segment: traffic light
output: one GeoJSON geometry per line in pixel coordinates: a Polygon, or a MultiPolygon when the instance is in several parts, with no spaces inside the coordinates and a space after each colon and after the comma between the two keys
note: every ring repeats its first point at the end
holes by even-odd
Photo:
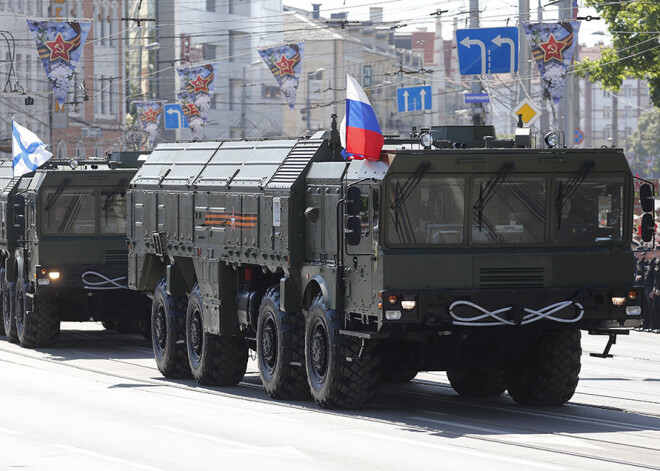
{"type": "Polygon", "coordinates": [[[301,112],[301,116],[303,121],[306,121],[307,119],[308,112],[308,108],[302,108],[300,112],[301,112]]]}

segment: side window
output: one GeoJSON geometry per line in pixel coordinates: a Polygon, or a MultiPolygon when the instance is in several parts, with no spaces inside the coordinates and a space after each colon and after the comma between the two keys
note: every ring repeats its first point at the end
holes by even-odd
{"type": "Polygon", "coordinates": [[[379,209],[380,189],[374,189],[372,193],[372,207],[373,233],[373,237],[376,241],[378,239],[379,231],[379,209]]]}
{"type": "Polygon", "coordinates": [[[361,229],[362,237],[367,237],[370,231],[369,202],[369,198],[368,193],[362,195],[361,200],[360,219],[361,225],[361,229]]]}

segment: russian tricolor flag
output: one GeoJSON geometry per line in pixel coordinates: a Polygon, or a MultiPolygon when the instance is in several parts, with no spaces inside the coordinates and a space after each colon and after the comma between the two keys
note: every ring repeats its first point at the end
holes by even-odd
{"type": "Polygon", "coordinates": [[[348,158],[372,160],[376,161],[380,160],[380,153],[384,143],[384,139],[380,127],[373,109],[364,91],[353,77],[347,74],[346,110],[346,114],[342,123],[342,129],[345,121],[345,134],[343,129],[341,130],[345,152],[348,158]]]}

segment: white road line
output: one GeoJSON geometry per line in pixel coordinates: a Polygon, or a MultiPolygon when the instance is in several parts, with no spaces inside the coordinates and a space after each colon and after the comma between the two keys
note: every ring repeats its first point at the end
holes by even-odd
{"type": "Polygon", "coordinates": [[[429,422],[442,425],[448,425],[477,431],[482,432],[498,434],[498,435],[502,433],[502,430],[494,428],[477,426],[474,425],[462,424],[451,421],[447,421],[422,417],[407,417],[410,419],[429,422]]]}
{"type": "Polygon", "coordinates": [[[20,432],[17,432],[12,430],[1,428],[0,427],[0,432],[1,434],[14,435],[20,435],[20,432]]]}
{"type": "Polygon", "coordinates": [[[400,438],[382,434],[363,431],[353,432],[360,435],[369,436],[381,440],[389,440],[407,444],[413,446],[419,446],[433,449],[460,454],[469,455],[477,457],[498,460],[510,463],[521,464],[531,468],[536,468],[556,470],[566,470],[567,468],[563,466],[549,464],[530,460],[522,458],[513,458],[500,455],[493,453],[477,451],[472,449],[460,448],[456,446],[450,446],[435,444],[425,443],[418,440],[400,438]]]}
{"type": "Polygon", "coordinates": [[[106,455],[75,447],[67,445],[61,444],[57,444],[54,446],[64,449],[92,457],[114,462],[117,463],[134,468],[142,469],[150,471],[162,471],[161,469],[122,459],[106,455]]]}

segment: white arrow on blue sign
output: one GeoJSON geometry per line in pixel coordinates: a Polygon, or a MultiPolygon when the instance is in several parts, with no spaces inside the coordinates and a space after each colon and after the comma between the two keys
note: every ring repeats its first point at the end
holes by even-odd
{"type": "Polygon", "coordinates": [[[184,115],[180,104],[164,104],[164,116],[165,120],[164,123],[165,129],[170,129],[189,128],[187,120],[184,115]]]}
{"type": "Polygon", "coordinates": [[[516,27],[462,29],[456,31],[456,35],[458,51],[459,69],[461,75],[480,75],[495,73],[512,73],[518,71],[518,57],[519,35],[517,26],[516,27]]]}
{"type": "Polygon", "coordinates": [[[415,87],[397,88],[397,93],[398,111],[400,112],[432,109],[432,99],[431,86],[419,86],[415,87]]]}

